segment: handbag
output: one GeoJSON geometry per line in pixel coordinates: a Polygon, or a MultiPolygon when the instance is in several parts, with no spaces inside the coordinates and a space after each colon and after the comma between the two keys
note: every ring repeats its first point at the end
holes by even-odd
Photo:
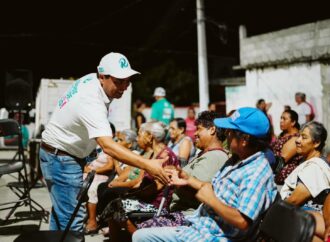
{"type": "Polygon", "coordinates": [[[130,190],[124,193],[119,195],[119,197],[114,199],[107,205],[103,211],[100,216],[100,220],[102,221],[106,221],[110,218],[117,222],[123,222],[127,220],[126,212],[124,208],[122,200],[130,198],[131,199],[137,199],[147,203],[153,200],[157,195],[156,191],[157,193],[157,187],[155,182],[144,178],[139,188],[133,189],[130,190]]]}

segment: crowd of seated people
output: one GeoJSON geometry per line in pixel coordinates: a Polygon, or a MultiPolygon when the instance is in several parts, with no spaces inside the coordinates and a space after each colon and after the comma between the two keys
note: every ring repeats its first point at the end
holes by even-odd
{"type": "Polygon", "coordinates": [[[112,161],[113,169],[118,174],[115,179],[101,183],[98,187],[97,211],[108,224],[110,229],[109,233],[111,241],[123,241],[121,237],[123,229],[133,235],[133,241],[233,241],[238,240],[243,241],[256,233],[255,226],[274,201],[279,192],[281,199],[300,207],[314,216],[316,223],[315,235],[313,241],[327,241],[330,231],[330,165],[324,156],[323,149],[326,143],[327,132],[322,124],[314,121],[307,123],[300,129],[296,111],[286,110],[282,113],[280,125],[282,133],[271,143],[269,119],[258,108],[239,108],[227,118],[221,118],[215,111],[205,111],[199,114],[195,122],[196,127],[194,144],[186,138],[184,120],[179,118],[172,120],[168,131],[171,138],[170,144],[165,144],[166,128],[160,122],[148,122],[143,124],[138,132],[137,141],[143,156],[153,158],[169,156],[168,160],[163,164],[171,180],[170,184],[163,184],[154,179],[147,173],[135,167],[120,168],[120,161],[112,161]],[[128,216],[131,211],[150,212],[157,212],[166,185],[171,189],[160,215],[138,223],[131,221],[128,216]],[[122,218],[118,220],[118,215],[113,212],[117,205],[119,201],[123,211],[122,218]],[[277,163],[273,168],[269,152],[276,157],[277,163]],[[184,143],[185,151],[180,153],[180,145],[184,143]],[[192,150],[196,147],[199,151],[192,157],[192,150]],[[223,142],[227,144],[228,151],[223,148],[223,142]]]}
{"type": "MultiPolygon", "coordinates": [[[[97,149],[98,153],[96,159],[84,167],[84,177],[86,177],[87,173],[92,170],[95,170],[96,172],[94,179],[88,191],[88,195],[87,210],[88,218],[87,223],[84,229],[85,234],[92,234],[98,232],[98,226],[96,218],[97,217],[96,212],[98,201],[98,189],[99,185],[105,182],[110,181],[114,178],[115,174],[115,163],[119,163],[107,154],[103,153],[101,149],[97,149]]],[[[129,130],[122,130],[117,136],[118,143],[127,148],[134,150],[136,147],[136,132],[129,130]]]]}
{"type": "MultiPolygon", "coordinates": [[[[204,182],[210,182],[216,173],[224,164],[228,159],[228,151],[224,150],[222,146],[222,142],[224,139],[224,131],[216,127],[213,122],[215,118],[219,118],[219,114],[212,111],[205,111],[200,114],[195,122],[197,129],[195,132],[195,143],[197,148],[202,151],[188,164],[181,169],[189,175],[194,177],[204,182]]],[[[173,194],[171,203],[169,207],[170,213],[157,217],[148,220],[138,224],[138,228],[171,226],[177,226],[184,225],[185,216],[192,214],[199,205],[200,203],[195,197],[195,190],[185,187],[176,187],[173,194]]]]}
{"type": "Polygon", "coordinates": [[[182,170],[170,170],[172,184],[178,186],[188,186],[196,191],[196,198],[202,203],[194,213],[194,214],[186,218],[186,224],[183,226],[171,227],[160,227],[144,228],[136,231],[133,235],[133,241],[229,241],[242,238],[248,236],[259,216],[265,212],[275,199],[277,193],[277,189],[273,179],[273,173],[268,161],[263,152],[267,145],[269,138],[269,122],[267,117],[259,110],[255,108],[240,108],[231,117],[215,119],[214,124],[221,129],[226,129],[228,144],[232,153],[232,157],[226,163],[216,174],[211,183],[201,181],[193,176],[191,176],[182,170]]]}
{"type": "MultiPolygon", "coordinates": [[[[136,188],[122,187],[111,187],[111,182],[108,191],[103,192],[101,199],[103,204],[108,204],[104,210],[102,216],[108,219],[110,231],[110,237],[112,241],[120,241],[119,237],[122,225],[126,229],[131,232],[135,232],[135,227],[126,216],[126,214],[133,211],[156,212],[160,204],[163,194],[165,186],[157,180],[156,180],[146,172],[144,172],[143,177],[140,183],[136,188]],[[120,223],[115,217],[117,210],[112,208],[117,203],[113,202],[119,197],[125,197],[120,202],[124,213],[120,223]]],[[[169,166],[171,167],[175,167],[179,166],[179,162],[175,154],[168,148],[164,142],[165,134],[165,127],[159,122],[149,122],[141,125],[139,132],[139,140],[145,140],[148,147],[151,147],[152,151],[151,157],[156,159],[165,157],[169,157],[163,165],[165,167],[169,166]]],[[[173,188],[171,186],[168,197],[170,198],[173,192],[173,188]]],[[[166,209],[169,199],[165,202],[164,206],[166,209]]]]}

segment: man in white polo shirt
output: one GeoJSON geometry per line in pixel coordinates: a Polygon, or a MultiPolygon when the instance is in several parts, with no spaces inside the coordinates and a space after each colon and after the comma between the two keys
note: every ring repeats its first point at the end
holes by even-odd
{"type": "MultiPolygon", "coordinates": [[[[40,154],[41,168],[49,190],[53,207],[50,223],[50,230],[64,230],[77,203],[76,196],[82,184],[83,170],[85,163],[85,158],[99,145],[105,153],[129,165],[135,166],[145,170],[165,183],[169,180],[162,168],[161,164],[164,160],[151,161],[143,158],[137,155],[113,141],[110,127],[108,119],[108,108],[113,98],[121,98],[121,97],[130,84],[130,76],[140,73],[131,68],[127,59],[124,55],[112,52],[104,56],[101,60],[97,69],[98,73],[89,74],[77,80],[66,92],[59,100],[50,121],[47,125],[45,130],[42,134],[42,140],[40,154]]],[[[71,226],[71,230],[82,231],[83,227],[84,208],[82,206],[71,226]]]]}
{"type": "Polygon", "coordinates": [[[310,106],[306,103],[305,98],[305,94],[300,92],[297,92],[295,95],[295,99],[297,106],[296,104],[295,110],[298,114],[298,121],[300,125],[301,126],[306,123],[310,121],[311,121],[311,117],[312,111],[310,106]]]}

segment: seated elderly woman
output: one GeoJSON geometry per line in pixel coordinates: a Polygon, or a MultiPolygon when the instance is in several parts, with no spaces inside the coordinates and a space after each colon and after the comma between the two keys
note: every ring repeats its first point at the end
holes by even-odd
{"type": "Polygon", "coordinates": [[[196,150],[194,146],[193,141],[190,137],[186,135],[186,121],[182,118],[175,118],[170,122],[169,131],[170,137],[170,141],[168,145],[176,155],[178,158],[182,167],[184,167],[194,155],[196,150]]]}
{"type": "MultiPolygon", "coordinates": [[[[121,226],[126,226],[129,231],[133,232],[135,229],[131,222],[127,218],[126,222],[119,223],[113,219],[114,214],[111,206],[111,202],[119,196],[127,193],[134,194],[139,198],[137,199],[126,199],[122,200],[122,205],[125,213],[133,211],[156,212],[160,204],[164,189],[164,185],[158,181],[153,179],[150,174],[144,172],[143,178],[139,187],[134,189],[119,187],[113,187],[109,188],[111,192],[107,192],[105,196],[102,198],[103,202],[109,203],[101,216],[109,218],[110,235],[111,241],[117,241],[118,239],[121,226]]],[[[152,158],[155,159],[167,157],[169,158],[162,166],[168,166],[177,167],[179,164],[177,157],[164,143],[165,134],[165,128],[163,124],[159,122],[149,122],[141,125],[139,132],[139,141],[143,140],[148,146],[152,147],[152,158]]],[[[172,187],[169,191],[168,199],[165,201],[164,208],[168,207],[169,201],[173,192],[172,187]]]]}
{"type": "MultiPolygon", "coordinates": [[[[140,185],[144,175],[144,171],[138,168],[130,166],[126,166],[124,169],[120,168],[119,162],[115,160],[114,164],[117,175],[112,181],[105,182],[99,185],[97,193],[98,193],[98,198],[99,202],[97,206],[97,210],[99,214],[103,212],[104,208],[108,205],[109,201],[110,201],[117,197],[131,188],[136,188],[140,185]]],[[[137,143],[139,147],[142,151],[140,155],[144,156],[146,158],[150,159],[153,154],[152,145],[150,141],[145,138],[145,131],[140,130],[137,137],[137,143]]]]}
{"type": "MultiPolygon", "coordinates": [[[[280,193],[283,199],[292,204],[303,207],[302,209],[307,210],[317,217],[321,216],[322,209],[326,196],[325,192],[330,190],[330,166],[322,155],[322,151],[325,145],[327,137],[327,132],[322,124],[314,121],[304,124],[300,132],[300,135],[296,141],[297,153],[304,157],[305,161],[296,168],[286,179],[280,193]]],[[[316,236],[322,239],[324,232],[324,227],[320,226],[320,223],[317,223],[316,236]]]]}
{"type": "MultiPolygon", "coordinates": [[[[84,229],[85,234],[90,234],[98,232],[98,226],[96,218],[96,209],[98,201],[98,193],[97,195],[98,186],[102,183],[109,180],[109,179],[113,179],[114,175],[114,160],[108,155],[102,152],[101,150],[96,160],[92,161],[89,165],[85,166],[84,171],[84,177],[86,177],[87,173],[92,170],[96,170],[96,174],[92,183],[88,191],[88,195],[89,199],[87,203],[88,221],[84,229]]],[[[129,149],[135,149],[136,145],[136,138],[137,136],[135,132],[131,130],[124,130],[118,134],[118,143],[129,149]]]]}

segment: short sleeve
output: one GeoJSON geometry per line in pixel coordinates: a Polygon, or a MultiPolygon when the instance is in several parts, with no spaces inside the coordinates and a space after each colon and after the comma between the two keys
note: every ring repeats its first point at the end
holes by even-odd
{"type": "Polygon", "coordinates": [[[305,167],[302,171],[299,172],[298,177],[307,188],[311,194],[314,198],[321,192],[326,189],[330,188],[330,182],[327,177],[325,173],[325,172],[329,171],[323,171],[320,166],[314,163],[310,163],[309,165],[305,167]]]}
{"type": "Polygon", "coordinates": [[[160,120],[159,113],[159,109],[157,103],[153,103],[155,104],[152,104],[151,113],[151,119],[158,120],[160,120]]]}
{"type": "Polygon", "coordinates": [[[84,102],[81,103],[80,118],[82,125],[86,128],[88,133],[89,139],[106,136],[112,136],[112,132],[110,126],[107,115],[108,115],[108,111],[106,106],[105,103],[100,100],[96,99],[90,99],[86,98],[84,102]]]}
{"type": "MultiPolygon", "coordinates": [[[[194,177],[202,181],[207,182],[211,182],[215,174],[223,165],[227,159],[227,157],[225,153],[220,154],[220,152],[211,152],[207,152],[207,153],[201,157],[196,159],[200,159],[193,165],[193,169],[188,166],[187,165],[187,169],[189,169],[189,174],[194,177]]],[[[182,169],[185,170],[185,168],[182,169]]]]}
{"type": "Polygon", "coordinates": [[[305,103],[303,103],[302,110],[305,115],[309,115],[313,112],[312,111],[309,105],[305,103]]]}

